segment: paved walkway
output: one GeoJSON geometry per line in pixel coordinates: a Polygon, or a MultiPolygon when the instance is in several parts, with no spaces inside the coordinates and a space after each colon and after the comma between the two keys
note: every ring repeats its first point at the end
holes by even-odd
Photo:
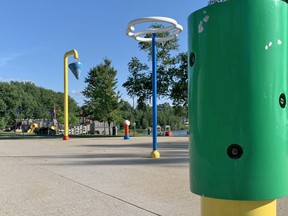
{"type": "MultiPolygon", "coordinates": [[[[58,139],[20,140],[0,140],[0,215],[31,216],[53,215],[70,216],[119,216],[151,216],[155,215],[188,216],[200,216],[200,198],[189,191],[188,137],[162,137],[158,138],[161,159],[149,159],[152,143],[152,138],[131,138],[131,140],[125,140],[118,138],[76,138],[65,141],[58,139]]],[[[278,201],[278,216],[288,215],[287,198],[278,201]]]]}

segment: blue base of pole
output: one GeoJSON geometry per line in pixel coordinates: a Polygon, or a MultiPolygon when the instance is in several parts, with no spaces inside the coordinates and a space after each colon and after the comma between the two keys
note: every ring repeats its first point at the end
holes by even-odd
{"type": "Polygon", "coordinates": [[[126,140],[130,140],[130,136],[129,135],[125,135],[124,138],[126,140]]]}

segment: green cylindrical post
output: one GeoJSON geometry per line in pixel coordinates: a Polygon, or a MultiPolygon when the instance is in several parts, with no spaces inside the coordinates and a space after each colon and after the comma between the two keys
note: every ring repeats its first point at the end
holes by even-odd
{"type": "Polygon", "coordinates": [[[191,14],[188,19],[189,67],[189,115],[190,137],[190,183],[192,192],[205,197],[230,200],[273,200],[288,195],[288,144],[287,140],[288,122],[286,99],[288,94],[287,77],[288,66],[287,62],[288,46],[288,4],[283,1],[269,0],[234,0],[208,6],[191,14]]]}

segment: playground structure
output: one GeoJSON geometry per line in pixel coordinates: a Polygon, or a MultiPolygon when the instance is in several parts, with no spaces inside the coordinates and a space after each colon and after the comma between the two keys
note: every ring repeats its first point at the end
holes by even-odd
{"type": "Polygon", "coordinates": [[[201,196],[202,216],[276,216],[276,199],[281,198],[288,195],[288,179],[287,166],[288,162],[287,147],[287,117],[286,96],[288,88],[286,58],[288,51],[286,43],[288,35],[287,28],[288,5],[284,1],[264,0],[234,0],[208,6],[191,14],[188,19],[189,106],[190,146],[190,186],[192,192],[201,196]]]}
{"type": "Polygon", "coordinates": [[[162,134],[162,130],[160,125],[157,125],[157,136],[161,136],[162,134]]]}
{"type": "Polygon", "coordinates": [[[171,136],[173,135],[170,125],[166,125],[163,127],[163,131],[162,128],[159,124],[157,127],[157,136],[171,136]]]}
{"type": "Polygon", "coordinates": [[[173,135],[170,125],[166,125],[165,127],[164,134],[166,136],[172,136],[173,135]]]}
{"type": "MultiPolygon", "coordinates": [[[[64,134],[64,130],[60,127],[57,120],[55,119],[22,119],[10,127],[6,129],[6,132],[10,132],[25,133],[31,134],[35,133],[39,135],[49,135],[64,134]]],[[[68,127],[68,134],[70,135],[91,134],[104,135],[108,135],[109,133],[109,129],[108,124],[107,122],[103,122],[93,121],[89,119],[81,118],[80,117],[79,122],[81,124],[77,125],[68,127]]],[[[111,134],[113,135],[117,135],[117,127],[113,125],[112,130],[114,129],[114,133],[111,134]]]]}
{"type": "MultiPolygon", "coordinates": [[[[109,133],[109,129],[108,124],[107,122],[103,122],[93,121],[89,119],[81,118],[80,117],[79,125],[76,125],[68,127],[68,134],[71,135],[95,134],[96,135],[108,135],[109,133]]],[[[113,126],[112,129],[116,130],[112,135],[117,135],[117,128],[116,126],[113,126]]],[[[64,129],[59,129],[58,132],[63,135],[64,133],[64,129]]]]}
{"type": "Polygon", "coordinates": [[[158,150],[157,137],[157,71],[156,64],[157,66],[156,57],[156,42],[164,42],[175,39],[178,35],[184,28],[173,19],[166,17],[146,17],[144,18],[136,19],[129,22],[127,28],[126,33],[129,37],[133,37],[136,40],[142,42],[147,42],[152,43],[152,99],[153,131],[152,129],[153,137],[153,149],[150,156],[152,158],[160,158],[160,154],[158,150]],[[134,25],[146,23],[150,23],[155,22],[167,24],[168,23],[169,25],[162,28],[152,28],[134,33],[135,29],[134,25]],[[167,32],[171,33],[166,37],[157,37],[157,33],[163,33],[167,32]],[[153,36],[151,38],[143,37],[148,34],[150,34],[153,36]]]}
{"type": "MultiPolygon", "coordinates": [[[[89,119],[83,119],[80,121],[81,125],[77,127],[79,127],[79,130],[81,134],[92,134],[104,135],[108,135],[109,134],[109,130],[108,123],[106,122],[93,121],[89,119]],[[81,132],[81,127],[82,129],[82,133],[81,132]]],[[[77,128],[76,126],[76,130],[77,132],[77,128]]],[[[74,133],[77,134],[77,133],[78,132],[74,133]]]]}
{"type": "MultiPolygon", "coordinates": [[[[33,133],[36,128],[38,128],[38,124],[36,123],[32,123],[28,131],[26,132],[29,133],[33,133]]],[[[53,129],[55,129],[54,127],[53,129]]]]}
{"type": "Polygon", "coordinates": [[[58,127],[58,123],[56,119],[23,119],[18,122],[10,127],[10,128],[5,131],[9,132],[13,131],[15,132],[24,133],[28,133],[30,134],[35,133],[41,135],[56,135],[58,127]]]}

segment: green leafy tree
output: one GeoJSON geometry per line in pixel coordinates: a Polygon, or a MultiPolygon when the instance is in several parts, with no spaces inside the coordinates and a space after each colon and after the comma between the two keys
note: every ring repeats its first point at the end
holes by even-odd
{"type": "Polygon", "coordinates": [[[187,54],[188,53],[184,52],[183,53],[179,53],[176,59],[177,59],[177,63],[178,65],[170,69],[174,71],[170,73],[171,84],[171,88],[170,97],[173,102],[173,105],[179,108],[180,107],[187,109],[188,107],[188,67],[187,54]]]}
{"type": "MultiPolygon", "coordinates": [[[[157,42],[156,45],[157,67],[157,91],[158,97],[169,97],[170,93],[169,94],[171,82],[170,78],[172,70],[169,69],[174,67],[172,66],[175,65],[177,60],[175,56],[172,56],[172,52],[178,51],[179,49],[178,38],[169,41],[163,42],[157,42]]],[[[152,45],[151,43],[139,42],[138,46],[141,50],[146,52],[149,61],[152,61],[152,45]]],[[[170,32],[164,32],[162,33],[157,33],[155,36],[161,38],[170,36],[170,32]]],[[[154,24],[150,27],[156,29],[160,28],[164,28],[164,26],[160,24],[154,24]]],[[[144,38],[151,38],[152,36],[151,34],[147,34],[144,38]]],[[[151,98],[152,91],[152,85],[149,89],[150,96],[151,98]]],[[[151,77],[147,77],[147,78],[151,83],[152,74],[151,77]]],[[[151,86],[146,86],[149,87],[151,86]]]]}
{"type": "Polygon", "coordinates": [[[134,99],[136,96],[137,100],[137,103],[142,107],[149,98],[151,94],[152,83],[151,81],[152,79],[150,71],[148,71],[149,67],[145,64],[141,63],[139,59],[135,57],[134,56],[128,64],[128,67],[129,73],[127,81],[122,85],[127,90],[127,94],[134,99]]]}
{"type": "Polygon", "coordinates": [[[89,70],[87,77],[85,79],[85,83],[87,83],[87,87],[82,91],[83,95],[88,99],[85,100],[83,109],[86,115],[90,116],[91,118],[100,122],[106,121],[108,123],[109,131],[109,135],[111,135],[111,123],[119,118],[119,103],[120,95],[119,91],[116,91],[117,85],[117,80],[116,78],[117,72],[111,64],[111,60],[105,58],[104,62],[89,70]]]}
{"type": "MultiPolygon", "coordinates": [[[[1,116],[0,127],[2,128],[14,124],[21,119],[47,119],[51,118],[51,110],[55,107],[57,111],[57,117],[59,124],[63,123],[63,112],[62,112],[64,104],[63,101],[63,93],[58,92],[58,93],[41,87],[37,87],[34,83],[30,82],[19,82],[14,81],[10,82],[0,82],[0,118],[1,116]]],[[[69,119],[71,116],[70,123],[73,124],[78,123],[77,114],[78,105],[73,99],[69,97],[69,119]]]]}
{"type": "Polygon", "coordinates": [[[173,130],[177,130],[185,128],[184,123],[185,118],[186,114],[185,112],[181,112],[177,111],[178,108],[174,106],[175,107],[170,106],[170,104],[168,103],[164,103],[159,105],[158,106],[158,122],[160,126],[170,125],[172,129],[173,130]]]}
{"type": "Polygon", "coordinates": [[[152,126],[152,110],[151,106],[144,104],[146,105],[140,106],[142,107],[137,106],[137,110],[135,112],[135,122],[138,128],[146,129],[147,128],[151,126],[152,126]]]}
{"type": "Polygon", "coordinates": [[[229,0],[209,0],[208,5],[212,5],[212,4],[224,2],[229,0]]]}
{"type": "Polygon", "coordinates": [[[172,107],[168,104],[170,103],[163,103],[165,104],[160,104],[157,109],[158,111],[158,124],[163,126],[167,125],[171,125],[170,126],[174,123],[175,119],[173,119],[174,117],[174,113],[172,107]]]}
{"type": "Polygon", "coordinates": [[[130,103],[121,99],[119,103],[119,115],[117,117],[116,122],[115,120],[114,124],[119,126],[121,129],[123,126],[123,120],[128,120],[132,123],[135,114],[133,113],[133,109],[130,103]]]}

